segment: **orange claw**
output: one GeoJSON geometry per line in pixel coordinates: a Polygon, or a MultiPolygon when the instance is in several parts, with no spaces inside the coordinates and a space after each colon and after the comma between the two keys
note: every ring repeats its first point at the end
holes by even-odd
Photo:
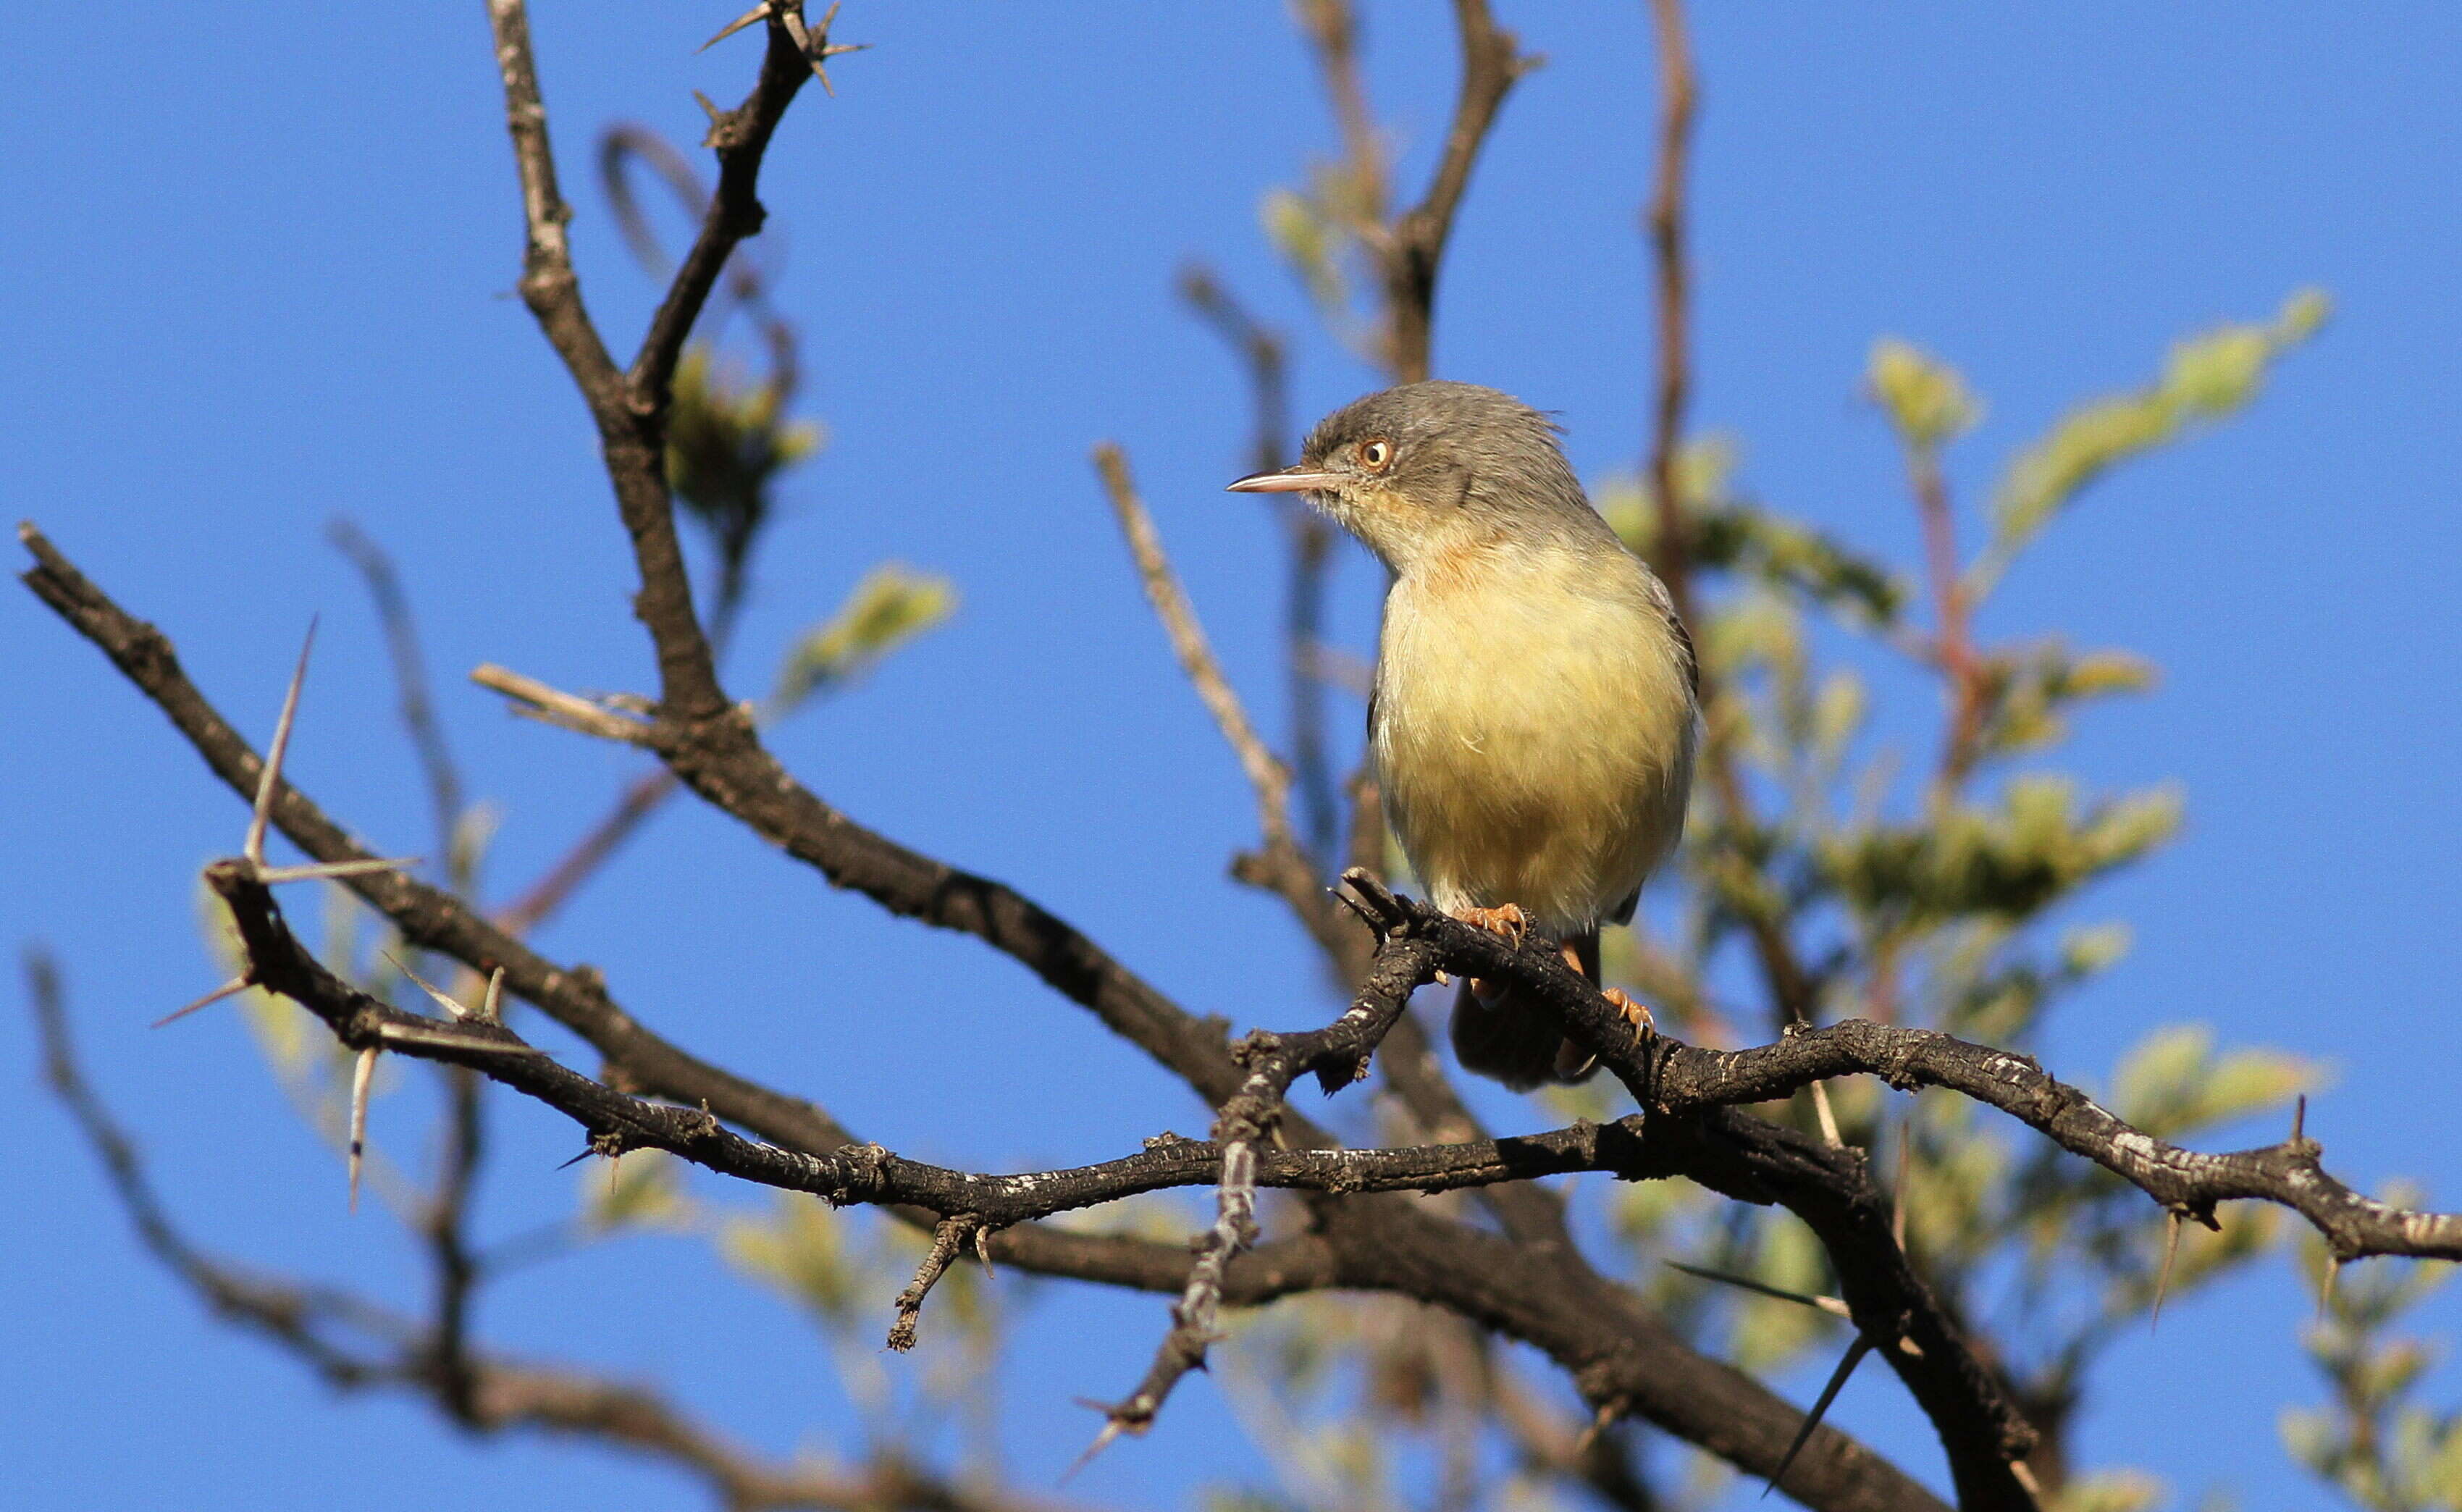
{"type": "Polygon", "coordinates": [[[1499,907],[1470,907],[1459,911],[1454,916],[1464,922],[1501,936],[1516,945],[1520,944],[1528,928],[1528,918],[1518,905],[1507,903],[1499,907]]]}
{"type": "Polygon", "coordinates": [[[1602,996],[1612,1005],[1616,1007],[1629,1026],[1640,1035],[1655,1035],[1654,1020],[1649,1008],[1618,988],[1609,987],[1602,990],[1602,996]]]}

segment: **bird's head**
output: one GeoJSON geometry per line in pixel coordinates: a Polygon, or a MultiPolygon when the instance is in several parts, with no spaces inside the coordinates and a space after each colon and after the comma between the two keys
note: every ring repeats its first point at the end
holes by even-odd
{"type": "Polygon", "coordinates": [[[1235,492],[1300,492],[1399,572],[1434,555],[1484,545],[1531,548],[1551,544],[1599,546],[1615,539],[1590,508],[1557,442],[1557,425],[1539,412],[1496,389],[1452,381],[1426,381],[1371,394],[1330,414],[1310,431],[1297,465],[1243,478],[1228,486],[1235,492]]]}

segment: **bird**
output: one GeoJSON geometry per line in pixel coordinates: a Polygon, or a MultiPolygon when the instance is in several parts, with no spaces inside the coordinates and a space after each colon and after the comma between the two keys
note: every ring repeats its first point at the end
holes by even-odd
{"type": "MultiPolygon", "coordinates": [[[[1299,494],[1380,557],[1390,573],[1369,712],[1369,746],[1388,826],[1436,908],[1518,941],[1532,928],[1561,942],[1567,961],[1598,984],[1600,926],[1631,921],[1644,881],[1676,846],[1684,823],[1699,724],[1697,657],[1666,586],[1590,506],[1548,417],[1496,388],[1435,379],[1387,388],[1333,411],[1309,431],[1297,464],[1231,482],[1233,492],[1299,494]]],[[[1462,1067],[1519,1091],[1586,1079],[1596,1063],[1565,1036],[1559,1015],[1513,984],[1464,980],[1456,998],[1449,1035],[1462,1067]]],[[[1637,1029],[1651,1026],[1647,1007],[1609,988],[1609,997],[1637,1029]]]]}

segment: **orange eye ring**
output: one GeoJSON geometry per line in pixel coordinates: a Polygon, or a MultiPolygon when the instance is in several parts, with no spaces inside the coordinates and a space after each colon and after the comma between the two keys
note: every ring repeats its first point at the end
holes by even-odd
{"type": "Polygon", "coordinates": [[[1360,465],[1370,473],[1380,473],[1391,465],[1393,456],[1393,445],[1384,439],[1374,439],[1359,443],[1355,453],[1360,465]]]}

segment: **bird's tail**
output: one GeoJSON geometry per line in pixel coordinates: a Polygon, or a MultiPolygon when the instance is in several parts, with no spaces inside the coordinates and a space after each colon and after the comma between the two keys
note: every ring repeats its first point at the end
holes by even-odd
{"type": "MultiPolygon", "coordinates": [[[[1573,1084],[1584,1080],[1594,1070],[1597,1063],[1564,1037],[1561,1020],[1555,1010],[1516,985],[1499,983],[1496,990],[1482,994],[1489,983],[1461,982],[1451,1020],[1450,1036],[1457,1055],[1464,1069],[1496,1080],[1516,1091],[1526,1091],[1547,1083],[1573,1084]]],[[[1599,945],[1595,928],[1566,941],[1586,976],[1598,980],[1599,945]]]]}

